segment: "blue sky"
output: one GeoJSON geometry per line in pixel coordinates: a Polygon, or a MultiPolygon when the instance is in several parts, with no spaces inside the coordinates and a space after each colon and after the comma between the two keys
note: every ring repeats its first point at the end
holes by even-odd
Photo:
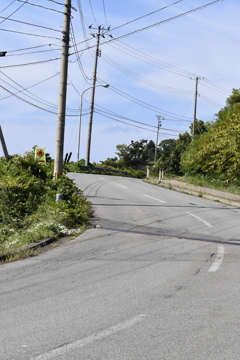
{"type": "MultiPolygon", "coordinates": [[[[76,161],[77,153],[80,100],[84,91],[80,148],[80,158],[85,158],[91,90],[96,39],[91,35],[89,25],[110,27],[111,38],[107,35],[101,39],[101,55],[98,59],[97,84],[108,83],[110,88],[96,87],[90,160],[98,162],[114,155],[118,144],[130,144],[131,140],[137,141],[143,139],[156,141],[157,115],[162,117],[159,141],[170,138],[177,138],[179,134],[188,131],[193,118],[194,106],[195,78],[200,77],[198,89],[197,118],[206,121],[213,121],[216,114],[224,105],[233,88],[239,88],[240,81],[239,62],[240,55],[239,40],[239,24],[240,4],[238,0],[227,0],[217,1],[210,6],[202,7],[214,1],[207,0],[147,0],[124,0],[120,2],[109,0],[72,0],[72,24],[68,79],[67,104],[67,113],[65,127],[64,153],[73,152],[72,160],[76,161]],[[76,40],[77,47],[73,46],[76,40]]],[[[0,57],[0,121],[9,154],[23,154],[35,145],[45,147],[53,158],[55,150],[61,45],[63,17],[63,1],[40,0],[2,0],[0,7],[0,51],[7,51],[6,57],[0,57]]],[[[0,147],[0,157],[4,153],[0,147]]]]}

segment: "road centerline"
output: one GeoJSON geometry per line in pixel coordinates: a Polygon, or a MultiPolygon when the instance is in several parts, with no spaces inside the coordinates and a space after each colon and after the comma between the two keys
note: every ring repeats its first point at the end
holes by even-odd
{"type": "Polygon", "coordinates": [[[223,245],[218,245],[218,247],[216,257],[213,263],[209,269],[208,272],[215,272],[219,269],[223,262],[224,257],[225,249],[223,245]]]}
{"type": "Polygon", "coordinates": [[[122,188],[127,189],[128,189],[128,188],[124,186],[117,183],[115,183],[116,185],[122,188]]]}
{"type": "Polygon", "coordinates": [[[166,202],[160,199],[153,197],[152,197],[148,195],[144,194],[142,195],[148,198],[152,199],[156,201],[158,201],[162,203],[166,203],[166,202]]]}

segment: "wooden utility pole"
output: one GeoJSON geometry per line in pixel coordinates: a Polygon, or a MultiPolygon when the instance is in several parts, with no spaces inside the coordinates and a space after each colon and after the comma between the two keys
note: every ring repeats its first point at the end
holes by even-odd
{"type": "Polygon", "coordinates": [[[69,46],[69,37],[71,14],[71,0],[65,0],[64,24],[63,28],[62,49],[61,64],[60,75],[59,94],[58,111],[58,115],[56,133],[55,157],[54,166],[54,178],[57,179],[62,175],[63,157],[64,140],[65,124],[66,103],[67,87],[68,66],[69,46]]]}

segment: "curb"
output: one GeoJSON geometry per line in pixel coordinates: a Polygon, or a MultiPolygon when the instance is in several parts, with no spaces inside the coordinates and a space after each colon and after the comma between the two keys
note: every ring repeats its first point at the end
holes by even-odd
{"type": "Polygon", "coordinates": [[[17,255],[19,253],[22,251],[27,250],[36,250],[40,248],[44,247],[58,240],[60,238],[54,237],[50,238],[45,238],[36,242],[26,245],[23,246],[14,251],[10,252],[6,254],[0,254],[0,262],[2,262],[6,261],[8,257],[17,255]]]}
{"type": "Polygon", "coordinates": [[[240,195],[238,195],[217,190],[206,188],[200,186],[196,186],[191,184],[185,183],[175,180],[161,180],[161,182],[155,181],[149,181],[148,179],[148,183],[149,182],[160,187],[164,187],[176,191],[199,197],[210,200],[237,207],[240,207],[240,195]]]}

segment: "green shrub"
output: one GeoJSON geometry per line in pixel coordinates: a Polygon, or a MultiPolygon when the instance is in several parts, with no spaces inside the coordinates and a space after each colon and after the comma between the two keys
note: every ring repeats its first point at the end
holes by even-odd
{"type": "Polygon", "coordinates": [[[0,158],[0,253],[41,239],[45,237],[60,236],[67,235],[80,232],[81,227],[87,225],[91,212],[90,204],[85,198],[81,197],[81,191],[74,185],[73,181],[64,175],[59,179],[53,180],[53,163],[45,164],[37,163],[31,154],[25,157],[13,156],[8,163],[4,160],[0,158]],[[64,195],[64,200],[56,201],[56,193],[60,193],[64,195]]]}

